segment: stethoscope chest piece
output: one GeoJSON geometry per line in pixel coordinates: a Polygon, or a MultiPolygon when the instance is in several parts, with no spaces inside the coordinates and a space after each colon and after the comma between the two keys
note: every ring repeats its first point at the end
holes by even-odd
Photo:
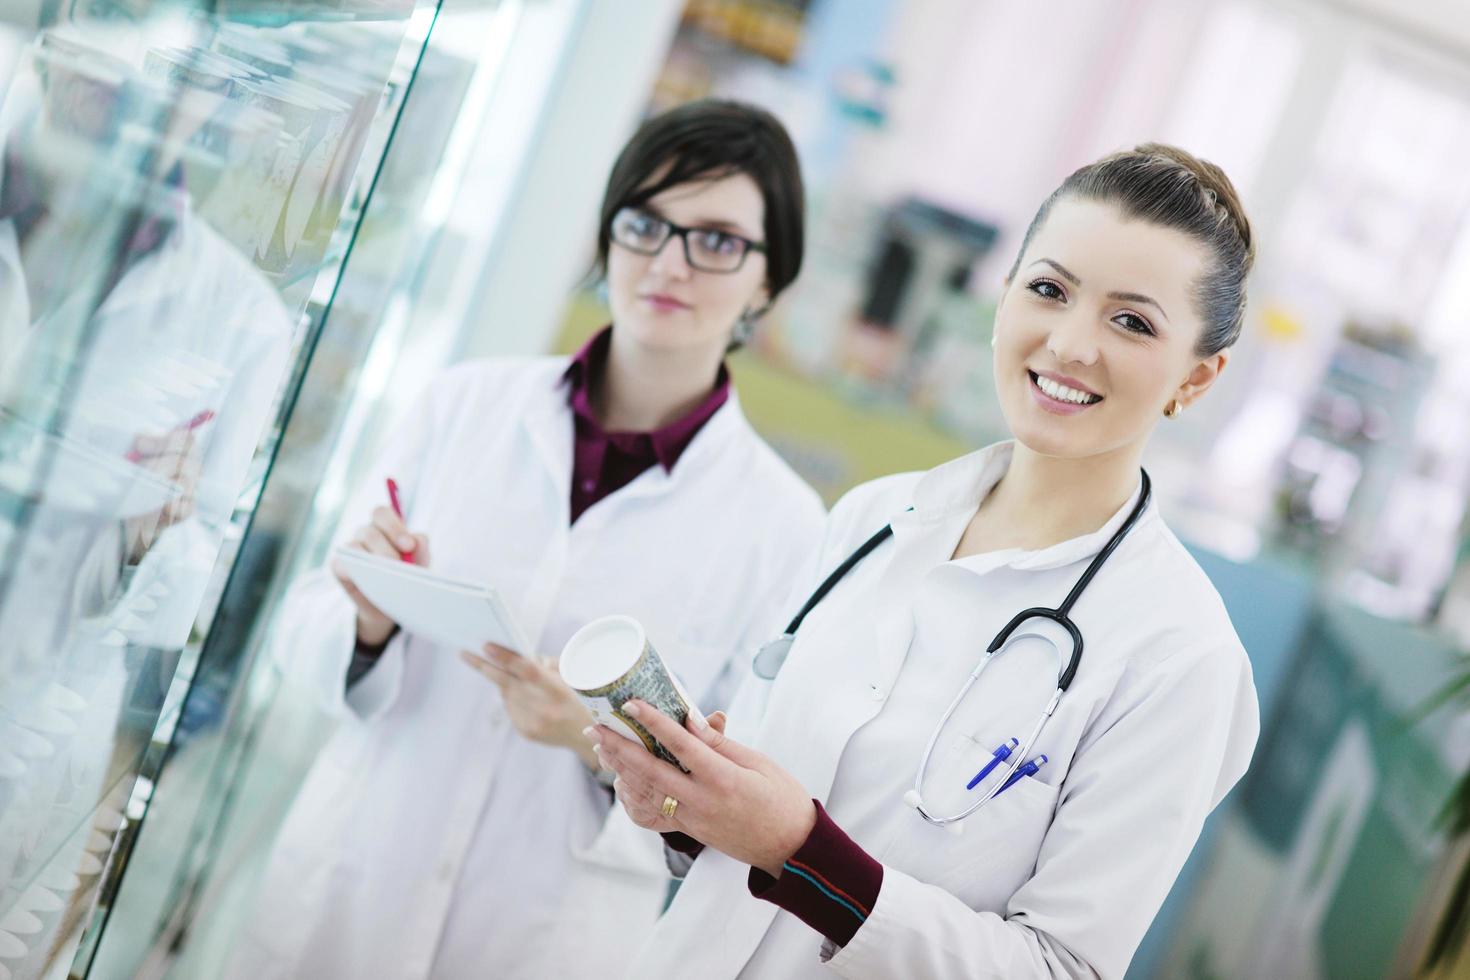
{"type": "Polygon", "coordinates": [[[788,657],[795,638],[791,633],[784,633],[765,643],[756,654],[752,666],[755,675],[765,680],[775,680],[788,657]]]}

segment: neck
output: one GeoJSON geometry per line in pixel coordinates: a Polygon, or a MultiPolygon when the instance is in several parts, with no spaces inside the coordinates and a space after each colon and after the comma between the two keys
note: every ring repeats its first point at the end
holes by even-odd
{"type": "Polygon", "coordinates": [[[1062,459],[1038,455],[1017,441],[1008,470],[983,501],[961,546],[976,551],[1015,547],[1036,551],[1098,530],[1132,497],[1138,486],[1141,447],[1128,446],[1111,453],[1080,459],[1062,459]]]}
{"type": "Polygon", "coordinates": [[[659,429],[676,421],[691,412],[712,391],[724,354],[724,350],[654,350],[624,340],[615,327],[601,383],[594,393],[594,409],[604,427],[611,431],[643,432],[659,429]]]}

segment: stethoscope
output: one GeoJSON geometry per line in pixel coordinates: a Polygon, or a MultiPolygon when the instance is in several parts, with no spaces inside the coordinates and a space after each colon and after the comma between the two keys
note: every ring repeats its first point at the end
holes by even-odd
{"type": "MultiPolygon", "coordinates": [[[[970,674],[932,732],[920,762],[913,787],[903,799],[929,823],[956,831],[962,830],[959,822],[977,811],[1011,783],[1079,670],[1083,649],[1083,636],[1068,614],[1096,574],[1136,524],[1151,499],[1151,481],[1146,471],[1142,471],[1142,492],[1129,516],[1093,559],[1058,608],[1034,607],[1019,612],[991,641],[983,658],[970,674]],[[1010,760],[1002,776],[994,779],[983,796],[956,814],[938,817],[926,808],[921,792],[934,749],[949,721],[990,662],[1001,653],[1022,623],[1041,618],[1061,625],[1072,641],[1071,656],[1059,671],[1057,687],[1025,741],[1017,749],[1013,739],[994,753],[996,759],[971,782],[972,787],[1002,760],[1010,760]]],[[[774,680],[784,664],[801,623],[816,605],[858,564],[894,534],[890,523],[869,538],[826,578],[804,604],[780,636],[764,645],[754,658],[753,673],[766,680],[774,680]]]]}

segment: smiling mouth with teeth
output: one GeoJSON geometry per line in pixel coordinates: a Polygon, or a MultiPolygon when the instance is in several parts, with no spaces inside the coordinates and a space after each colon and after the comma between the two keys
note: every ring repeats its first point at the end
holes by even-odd
{"type": "Polygon", "coordinates": [[[1080,405],[1088,405],[1097,403],[1103,400],[1102,396],[1076,390],[1041,376],[1034,372],[1028,371],[1028,375],[1034,385],[1049,397],[1059,401],[1080,405]]]}

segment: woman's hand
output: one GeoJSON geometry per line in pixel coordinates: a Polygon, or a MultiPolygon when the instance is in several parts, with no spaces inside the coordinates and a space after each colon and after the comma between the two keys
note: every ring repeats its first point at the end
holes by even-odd
{"type": "Polygon", "coordinates": [[[202,450],[192,431],[179,429],[157,437],[139,435],[134,440],[127,457],[160,479],[179,487],[179,493],[158,511],[126,520],[125,525],[128,564],[136,564],[166,529],[191,517],[195,511],[195,495],[202,472],[202,450]]]}
{"type": "Polygon", "coordinates": [[[816,822],[816,810],[808,793],[796,779],[762,753],[727,738],[719,726],[701,726],[692,714],[686,730],[645,702],[631,701],[624,705],[623,712],[639,720],[689,771],[688,775],[649,753],[644,747],[600,725],[591,730],[602,765],[616,773],[615,789],[631,819],[641,827],[660,832],[680,831],[740,861],[779,878],[783,863],[803,845],[816,822]],[[668,796],[679,802],[672,818],[665,816],[662,805],[668,796]]]}
{"type": "MultiPolygon", "coordinates": [[[[406,554],[415,565],[425,566],[429,564],[428,537],[410,532],[391,507],[381,506],[373,510],[371,523],[358,529],[347,545],[377,555],[397,560],[406,554]]],[[[396,624],[365,597],[356,587],[343,567],[334,561],[331,566],[333,573],[357,607],[357,640],[367,646],[380,646],[391,637],[396,624]]]]}
{"type": "Polygon", "coordinates": [[[572,749],[590,770],[596,771],[599,766],[590,741],[582,734],[594,718],[574,692],[561,678],[555,660],[541,661],[493,644],[486,644],[483,657],[464,650],[461,659],[498,686],[513,726],[522,736],[532,741],[572,749]]]}

